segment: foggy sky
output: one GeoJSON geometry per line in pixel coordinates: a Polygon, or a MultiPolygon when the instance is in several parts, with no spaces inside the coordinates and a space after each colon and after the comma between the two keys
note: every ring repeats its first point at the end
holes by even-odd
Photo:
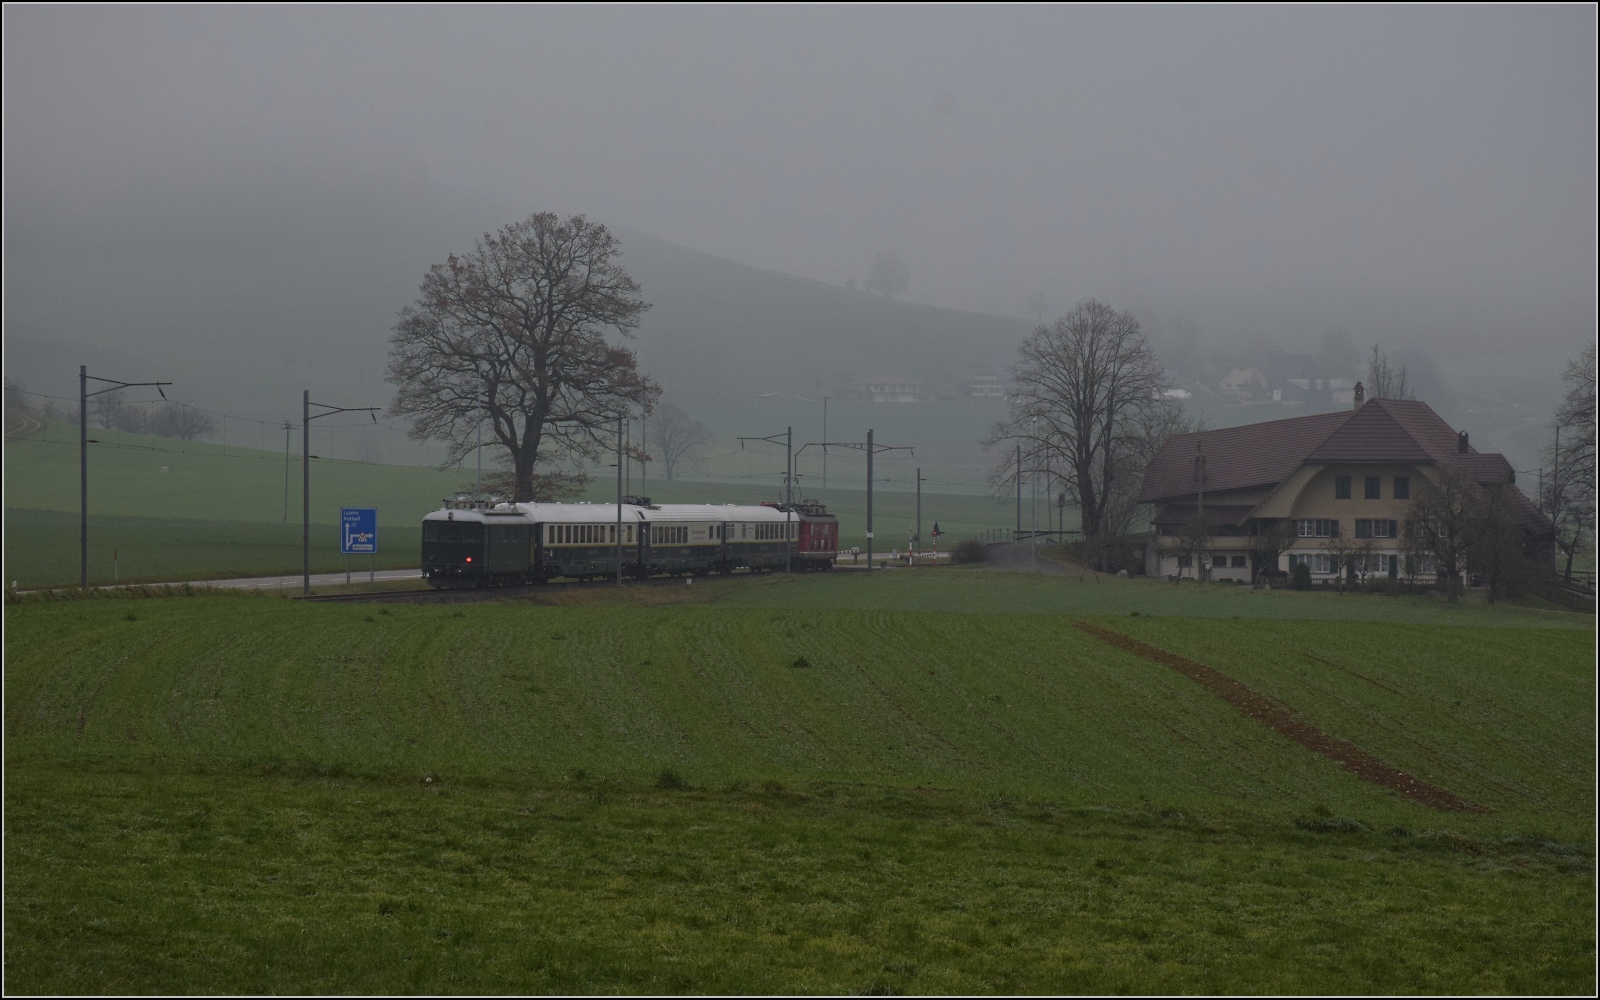
{"type": "Polygon", "coordinates": [[[1532,347],[1567,349],[1594,336],[1596,244],[1596,9],[1588,5],[1538,8],[383,8],[4,8],[6,251],[67,256],[160,240],[139,203],[191,204],[180,243],[225,255],[269,241],[328,245],[385,232],[385,201],[441,192],[510,213],[472,223],[492,226],[535,210],[582,213],[743,262],[837,283],[863,276],[873,251],[895,249],[911,268],[907,299],[968,310],[1025,316],[1029,295],[1044,292],[1057,313],[1086,295],[1164,315],[1193,314],[1218,338],[1307,338],[1338,324],[1429,346],[1443,356],[1532,347]]]}

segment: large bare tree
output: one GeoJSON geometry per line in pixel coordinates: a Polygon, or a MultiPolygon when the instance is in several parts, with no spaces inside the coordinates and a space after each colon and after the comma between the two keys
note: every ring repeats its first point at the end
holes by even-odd
{"type": "Polygon", "coordinates": [[[1168,380],[1133,316],[1095,300],[1086,300],[1052,324],[1039,326],[1024,342],[1012,370],[1011,418],[994,429],[989,442],[1016,441],[1030,454],[1030,468],[1048,467],[1065,485],[1072,503],[1078,508],[1084,537],[1091,540],[1122,530],[1132,505],[1117,502],[1125,484],[1138,478],[1140,442],[1169,421],[1163,412],[1171,407],[1161,396],[1168,380]]]}
{"type": "Polygon", "coordinates": [[[1453,603],[1460,593],[1460,574],[1468,571],[1486,581],[1490,603],[1519,584],[1535,570],[1528,556],[1534,547],[1518,515],[1514,482],[1479,482],[1446,464],[1433,477],[1424,479],[1410,503],[1403,546],[1408,555],[1432,557],[1438,577],[1453,603]]]}
{"type": "Polygon", "coordinates": [[[205,412],[194,407],[175,402],[169,402],[164,405],[151,422],[152,430],[162,436],[177,438],[187,442],[210,434],[214,428],[213,422],[205,412]]]}
{"type": "Polygon", "coordinates": [[[1407,517],[1402,547],[1408,555],[1418,558],[1425,557],[1433,560],[1437,579],[1444,585],[1449,600],[1453,603],[1459,599],[1460,575],[1466,568],[1467,552],[1473,540],[1472,526],[1474,510],[1473,485],[1464,477],[1447,467],[1440,469],[1436,478],[1422,477],[1407,508],[1407,517]]]}
{"type": "Polygon", "coordinates": [[[672,480],[683,460],[712,440],[713,435],[701,422],[692,418],[686,411],[670,402],[660,402],[655,408],[647,427],[647,447],[656,450],[664,463],[666,480],[672,480]]]}
{"type": "Polygon", "coordinates": [[[607,339],[609,334],[628,338],[648,305],[638,296],[639,286],[616,260],[620,244],[605,228],[578,215],[561,221],[554,213],[541,213],[483,236],[470,252],[430,268],[414,306],[404,309],[392,335],[386,379],[399,388],[389,412],[410,418],[412,437],[446,440],[452,464],[476,447],[475,433],[480,423],[500,448],[511,472],[514,502],[534,500],[537,463],[577,455],[593,457],[605,443],[618,413],[651,406],[661,390],[639,367],[634,352],[607,339]]]}

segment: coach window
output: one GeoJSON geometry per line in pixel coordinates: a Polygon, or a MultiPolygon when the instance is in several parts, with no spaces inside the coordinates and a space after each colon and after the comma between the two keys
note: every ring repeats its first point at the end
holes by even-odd
{"type": "Polygon", "coordinates": [[[1335,478],[1335,499],[1350,499],[1352,494],[1351,485],[1351,477],[1347,476],[1339,476],[1335,478]]]}

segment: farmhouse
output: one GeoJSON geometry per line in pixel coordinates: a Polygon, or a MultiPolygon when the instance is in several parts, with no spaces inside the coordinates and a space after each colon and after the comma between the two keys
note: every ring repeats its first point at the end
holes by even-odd
{"type": "Polygon", "coordinates": [[[1547,537],[1551,526],[1531,500],[1514,487],[1515,473],[1503,455],[1478,452],[1423,401],[1363,398],[1363,387],[1355,384],[1352,409],[1173,436],[1147,467],[1139,501],[1154,505],[1155,544],[1146,548],[1146,572],[1151,575],[1194,575],[1202,567],[1211,579],[1250,581],[1257,569],[1288,571],[1297,563],[1307,564],[1314,579],[1328,581],[1353,568],[1364,576],[1433,579],[1435,570],[1428,558],[1407,557],[1403,545],[1408,506],[1418,488],[1448,472],[1480,486],[1505,483],[1518,523],[1536,540],[1547,537]],[[1257,550],[1252,541],[1284,520],[1293,528],[1293,545],[1271,565],[1260,565],[1272,557],[1257,550]]]}

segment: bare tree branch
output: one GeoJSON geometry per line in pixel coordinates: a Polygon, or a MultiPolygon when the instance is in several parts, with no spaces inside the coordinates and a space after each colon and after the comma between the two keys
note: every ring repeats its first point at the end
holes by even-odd
{"type": "Polygon", "coordinates": [[[658,402],[647,426],[648,446],[654,448],[664,462],[666,479],[673,479],[681,462],[713,439],[713,435],[702,423],[694,419],[683,409],[669,402],[658,402]]]}
{"type": "Polygon", "coordinates": [[[457,461],[475,447],[480,423],[508,458],[516,502],[534,500],[536,463],[572,456],[594,457],[604,445],[617,414],[635,408],[650,409],[660,388],[640,370],[634,352],[606,340],[607,331],[630,337],[647,305],[638,296],[638,284],[613,259],[621,250],[606,228],[576,215],[562,222],[553,213],[540,213],[479,239],[472,252],[429,269],[415,304],[403,310],[393,332],[386,380],[399,387],[389,412],[411,418],[413,438],[437,438],[450,444],[449,461],[457,461]]]}
{"type": "MultiPolygon", "coordinates": [[[[1050,325],[1040,325],[1021,347],[1012,371],[1011,417],[993,430],[988,442],[1017,441],[1030,456],[1029,469],[1047,469],[1063,484],[1078,510],[1086,540],[1123,531],[1132,515],[1138,469],[1160,443],[1152,437],[1181,419],[1161,394],[1170,384],[1134,317],[1089,299],[1050,325]]],[[[1003,463],[996,466],[996,478],[1003,481],[1007,474],[1003,463]]]]}
{"type": "Polygon", "coordinates": [[[1386,353],[1375,343],[1368,361],[1366,390],[1369,398],[1380,398],[1401,400],[1414,398],[1408,379],[1406,367],[1403,363],[1396,367],[1391,364],[1386,353]]]}

